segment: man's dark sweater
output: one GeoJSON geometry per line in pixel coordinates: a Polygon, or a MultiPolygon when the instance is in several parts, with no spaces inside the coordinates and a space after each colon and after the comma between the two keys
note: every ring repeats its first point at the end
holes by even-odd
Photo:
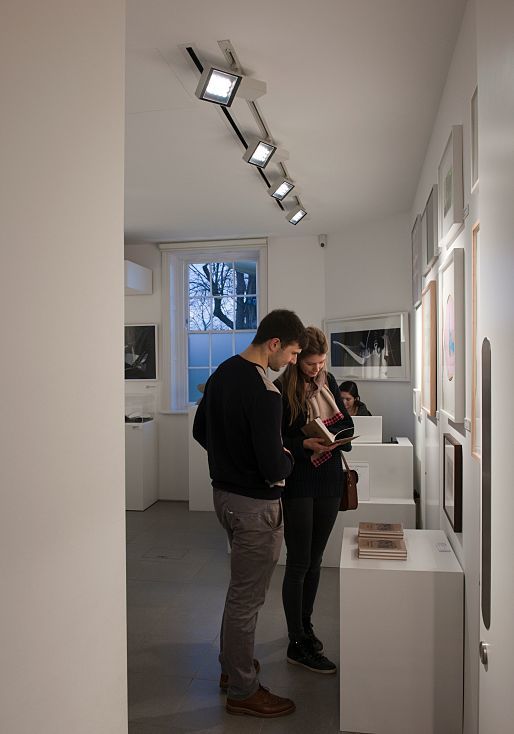
{"type": "Polygon", "coordinates": [[[281,435],[282,413],[282,399],[279,391],[267,377],[264,368],[237,355],[223,362],[207,381],[203,397],[197,409],[193,427],[193,436],[208,452],[210,474],[214,488],[258,499],[278,499],[281,495],[282,486],[272,486],[288,477],[293,467],[293,458],[283,450],[281,435]]]}

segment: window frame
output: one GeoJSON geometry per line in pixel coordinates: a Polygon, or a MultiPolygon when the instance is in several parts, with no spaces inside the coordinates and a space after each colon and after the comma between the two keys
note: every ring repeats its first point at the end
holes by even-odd
{"type": "Polygon", "coordinates": [[[256,239],[197,242],[167,243],[159,245],[162,253],[162,332],[163,355],[162,402],[161,413],[187,413],[193,404],[189,402],[187,388],[188,383],[187,344],[188,331],[187,324],[189,297],[186,287],[188,264],[194,262],[236,261],[255,257],[257,261],[257,324],[267,312],[267,240],[263,238],[256,239]]]}

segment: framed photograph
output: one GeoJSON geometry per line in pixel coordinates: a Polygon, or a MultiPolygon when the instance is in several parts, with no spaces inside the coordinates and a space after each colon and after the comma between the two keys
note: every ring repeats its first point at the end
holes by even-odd
{"type": "Polygon", "coordinates": [[[480,347],[483,337],[480,320],[479,298],[480,288],[480,241],[479,237],[480,225],[477,221],[472,228],[472,395],[471,418],[471,454],[480,461],[481,455],[481,386],[482,380],[480,347]]]}
{"type": "Polygon", "coordinates": [[[478,183],[478,104],[478,86],[474,92],[471,102],[471,192],[473,192],[478,183]]]}
{"type": "Polygon", "coordinates": [[[422,274],[427,275],[433,265],[436,261],[439,255],[438,236],[438,187],[434,184],[428,198],[422,217],[422,274]]]}
{"type": "Polygon", "coordinates": [[[440,268],[440,295],[441,373],[441,409],[452,421],[460,423],[464,422],[465,400],[465,341],[464,318],[464,249],[454,247],[440,268]]]}
{"type": "Polygon", "coordinates": [[[439,240],[441,244],[447,245],[451,243],[462,226],[464,219],[463,179],[463,160],[462,125],[453,125],[438,170],[439,240]]]}
{"type": "Polygon", "coordinates": [[[422,245],[421,216],[417,214],[411,233],[412,261],[412,301],[414,306],[418,305],[421,299],[422,277],[421,267],[422,245]]]}
{"type": "Polygon", "coordinates": [[[125,380],[144,380],[149,381],[157,379],[157,326],[154,324],[138,324],[134,325],[125,325],[125,345],[124,349],[125,359],[125,380]]]}
{"type": "Polygon", "coordinates": [[[444,434],[443,453],[443,505],[444,511],[454,531],[458,533],[462,531],[462,446],[449,434],[444,434]]]}
{"type": "Polygon", "coordinates": [[[406,381],[410,380],[408,312],[394,313],[325,320],[324,327],[329,343],[329,369],[337,379],[375,380],[379,381],[386,380],[406,381]]]}
{"type": "Polygon", "coordinates": [[[431,417],[435,416],[437,407],[436,393],[437,377],[437,311],[436,280],[431,280],[422,292],[422,374],[421,405],[424,411],[431,417]]]}

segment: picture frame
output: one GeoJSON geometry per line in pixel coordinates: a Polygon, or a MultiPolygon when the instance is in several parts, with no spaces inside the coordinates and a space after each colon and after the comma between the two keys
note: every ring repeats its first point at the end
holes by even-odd
{"type": "Polygon", "coordinates": [[[453,125],[438,168],[438,198],[439,240],[440,244],[447,246],[451,243],[462,226],[464,221],[463,176],[463,130],[462,125],[453,125]]]}
{"type": "Polygon", "coordinates": [[[157,324],[126,324],[125,329],[124,355],[125,371],[125,380],[136,380],[153,381],[157,380],[158,375],[157,370],[157,324]]]}
{"type": "Polygon", "coordinates": [[[471,164],[470,168],[471,174],[471,192],[473,192],[477,186],[479,181],[478,168],[478,87],[476,87],[471,100],[471,164]]]}
{"type": "Polygon", "coordinates": [[[422,277],[421,266],[422,248],[421,235],[422,237],[421,226],[421,216],[418,214],[415,219],[411,232],[412,264],[412,303],[415,308],[421,301],[422,277]]]}
{"type": "Polygon", "coordinates": [[[432,279],[422,291],[422,375],[421,398],[421,406],[428,416],[435,417],[437,408],[437,304],[436,281],[432,279]]]}
{"type": "Polygon", "coordinates": [[[443,509],[455,533],[462,533],[462,447],[460,443],[446,432],[443,436],[443,509]]]}
{"type": "Polygon", "coordinates": [[[439,288],[440,298],[440,344],[441,366],[441,409],[449,419],[457,423],[462,423],[464,419],[465,403],[465,340],[464,317],[464,248],[453,248],[442,265],[439,272],[440,280],[439,288]]]}
{"type": "Polygon", "coordinates": [[[432,188],[428,197],[423,214],[422,219],[422,274],[427,275],[433,265],[437,260],[439,256],[438,233],[438,187],[436,183],[432,188]]]}
{"type": "Polygon", "coordinates": [[[410,381],[409,346],[409,329],[408,312],[396,312],[385,314],[328,319],[324,320],[324,328],[329,344],[328,367],[338,380],[347,379],[385,381],[410,381]]]}
{"type": "Polygon", "coordinates": [[[482,441],[481,430],[481,383],[482,383],[480,346],[483,336],[480,321],[479,296],[480,292],[480,241],[479,237],[480,227],[479,220],[472,227],[472,390],[471,413],[471,455],[479,461],[481,457],[481,445],[482,441]]]}

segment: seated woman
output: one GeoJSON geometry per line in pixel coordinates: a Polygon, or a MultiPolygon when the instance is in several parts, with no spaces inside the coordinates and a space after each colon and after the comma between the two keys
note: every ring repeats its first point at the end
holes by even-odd
{"type": "Polygon", "coordinates": [[[339,385],[339,389],[344,405],[350,416],[372,416],[371,412],[367,408],[366,404],[361,401],[359,396],[357,384],[352,381],[344,381],[339,385]]]}

